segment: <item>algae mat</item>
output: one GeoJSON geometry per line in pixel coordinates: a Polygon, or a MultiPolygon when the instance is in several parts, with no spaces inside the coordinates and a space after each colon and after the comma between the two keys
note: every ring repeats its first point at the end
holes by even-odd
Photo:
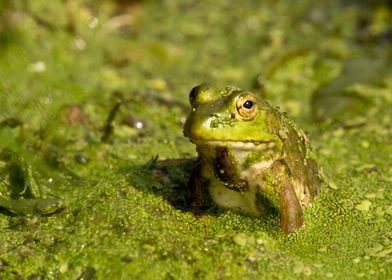
{"type": "Polygon", "coordinates": [[[215,1],[99,1],[37,1],[27,4],[23,1],[3,1],[0,5],[0,206],[0,279],[267,279],[387,279],[392,277],[392,125],[392,76],[389,68],[392,12],[388,3],[358,4],[348,1],[295,1],[215,1]],[[286,237],[279,232],[279,219],[274,213],[259,220],[211,206],[200,219],[190,213],[186,183],[195,153],[194,147],[182,134],[182,126],[188,111],[188,91],[195,85],[207,80],[219,86],[233,85],[256,92],[288,113],[308,134],[328,182],[317,199],[305,213],[306,229],[286,237]],[[36,211],[38,206],[23,205],[22,214],[3,202],[56,201],[36,211]]]}

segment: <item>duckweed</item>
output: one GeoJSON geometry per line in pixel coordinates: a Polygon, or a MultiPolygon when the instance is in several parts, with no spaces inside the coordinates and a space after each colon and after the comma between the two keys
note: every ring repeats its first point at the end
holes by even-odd
{"type": "Polygon", "coordinates": [[[0,209],[0,279],[7,279],[294,279],[392,279],[392,199],[391,176],[392,133],[390,108],[392,84],[389,37],[391,9],[384,1],[242,1],[241,5],[228,1],[111,1],[28,1],[0,1],[0,149],[9,149],[32,167],[34,182],[39,188],[33,199],[64,202],[66,209],[46,215],[31,212],[31,206],[21,213],[7,211],[13,188],[6,171],[7,161],[0,160],[0,198],[5,200],[0,209]],[[286,237],[279,232],[279,216],[272,212],[260,219],[210,207],[199,218],[190,213],[189,194],[186,184],[196,153],[193,146],[182,135],[182,121],[188,113],[188,92],[195,85],[207,80],[220,87],[231,85],[257,91],[273,105],[281,107],[307,134],[325,174],[326,184],[313,204],[304,211],[306,228],[286,237]],[[100,141],[111,109],[118,100],[126,101],[111,122],[112,132],[106,144],[100,141]],[[365,64],[358,75],[343,71],[352,59],[361,58],[361,64],[376,58],[374,63],[365,64]],[[329,85],[330,95],[320,97],[320,89],[329,85]],[[135,119],[146,125],[140,128],[131,124],[135,119]],[[373,68],[380,61],[388,62],[384,68],[373,68]]]}

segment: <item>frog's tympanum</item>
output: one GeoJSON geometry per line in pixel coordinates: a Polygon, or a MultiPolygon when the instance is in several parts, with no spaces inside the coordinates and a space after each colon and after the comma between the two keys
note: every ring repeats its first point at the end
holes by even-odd
{"type": "Polygon", "coordinates": [[[271,206],[279,211],[282,230],[286,233],[294,232],[303,226],[303,220],[302,207],[309,204],[318,193],[321,182],[321,177],[318,165],[313,157],[310,145],[304,133],[288,118],[266,102],[248,91],[230,87],[220,90],[206,84],[202,84],[192,89],[189,97],[192,108],[191,112],[185,123],[184,133],[197,147],[199,159],[192,172],[189,182],[192,192],[192,209],[196,214],[204,207],[206,189],[213,201],[220,207],[233,209],[256,216],[261,216],[271,206]]]}

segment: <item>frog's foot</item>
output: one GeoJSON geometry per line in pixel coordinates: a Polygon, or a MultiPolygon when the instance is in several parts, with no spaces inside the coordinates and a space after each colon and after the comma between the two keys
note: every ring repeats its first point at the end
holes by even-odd
{"type": "Polygon", "coordinates": [[[199,197],[195,197],[195,195],[193,195],[191,201],[190,205],[191,209],[191,213],[192,212],[194,216],[198,217],[202,216],[203,212],[204,212],[203,205],[203,199],[199,197]]]}
{"type": "Polygon", "coordinates": [[[285,179],[283,183],[283,188],[280,192],[280,216],[281,228],[284,233],[291,233],[295,232],[300,229],[303,225],[303,216],[301,207],[292,185],[289,180],[285,179]]]}

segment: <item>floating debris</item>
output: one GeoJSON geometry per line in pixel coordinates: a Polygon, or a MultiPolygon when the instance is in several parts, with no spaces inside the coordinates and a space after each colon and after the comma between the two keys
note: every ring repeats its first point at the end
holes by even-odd
{"type": "Polygon", "coordinates": [[[372,204],[369,200],[363,200],[361,203],[356,205],[355,208],[356,209],[362,211],[369,211],[372,204]]]}
{"type": "Polygon", "coordinates": [[[7,211],[17,215],[37,214],[46,215],[55,213],[65,208],[65,204],[61,199],[55,198],[46,198],[42,197],[42,191],[40,185],[38,185],[33,176],[31,166],[24,161],[21,157],[14,152],[8,149],[0,149],[0,160],[4,162],[4,168],[1,170],[5,175],[0,182],[1,186],[6,188],[5,193],[8,193],[9,198],[4,197],[0,192],[0,208],[6,209],[7,211]]]}
{"type": "Polygon", "coordinates": [[[244,233],[239,233],[234,236],[233,235],[233,240],[236,244],[240,246],[244,246],[251,245],[251,246],[255,245],[256,241],[253,235],[248,234],[244,233]]]}
{"type": "Polygon", "coordinates": [[[31,63],[29,66],[29,71],[37,73],[42,73],[46,71],[46,64],[42,61],[36,61],[38,62],[31,63]]]}

